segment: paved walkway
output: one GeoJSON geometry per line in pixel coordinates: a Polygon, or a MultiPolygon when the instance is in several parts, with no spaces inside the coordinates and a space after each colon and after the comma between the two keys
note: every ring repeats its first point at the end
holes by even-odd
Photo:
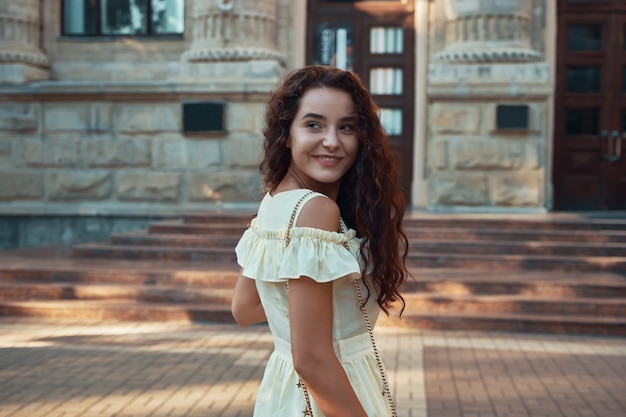
{"type": "MultiPolygon", "coordinates": [[[[267,329],[263,326],[243,330],[230,325],[165,323],[107,323],[56,321],[36,319],[0,318],[0,417],[148,416],[247,417],[251,415],[256,390],[272,345],[267,329]]],[[[379,327],[377,339],[387,367],[401,417],[552,417],[571,416],[626,417],[626,339],[448,332],[421,332],[379,327]]]]}

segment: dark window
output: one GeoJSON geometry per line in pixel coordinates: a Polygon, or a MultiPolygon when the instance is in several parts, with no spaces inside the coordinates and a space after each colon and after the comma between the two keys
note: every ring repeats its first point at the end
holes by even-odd
{"type": "Polygon", "coordinates": [[[498,105],[496,109],[496,121],[498,130],[513,130],[528,129],[529,125],[528,118],[528,105],[498,105]]]}
{"type": "Polygon", "coordinates": [[[600,92],[601,76],[601,70],[599,66],[568,66],[566,72],[567,88],[567,92],[572,93],[595,93],[600,92]]]}
{"type": "Polygon", "coordinates": [[[63,0],[63,35],[70,36],[147,36],[170,35],[182,35],[184,31],[184,19],[185,5],[184,0],[63,0]]]}
{"type": "Polygon", "coordinates": [[[573,24],[568,27],[568,49],[571,51],[600,51],[602,48],[602,26],[599,24],[573,24]]]}
{"type": "Polygon", "coordinates": [[[225,104],[221,102],[192,102],[188,103],[183,103],[183,127],[184,133],[192,134],[209,133],[221,133],[225,132],[225,104]]]}
{"type": "Polygon", "coordinates": [[[598,131],[599,112],[599,108],[568,108],[565,110],[566,114],[566,124],[565,129],[567,135],[597,135],[598,131]]]}

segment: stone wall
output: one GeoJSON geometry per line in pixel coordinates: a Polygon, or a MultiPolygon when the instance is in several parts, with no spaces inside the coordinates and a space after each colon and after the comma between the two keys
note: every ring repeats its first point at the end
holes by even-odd
{"type": "Polygon", "coordinates": [[[431,104],[429,119],[429,194],[432,207],[439,208],[446,206],[521,208],[535,208],[542,207],[544,203],[543,185],[544,181],[544,139],[539,130],[543,122],[542,116],[545,112],[545,102],[529,103],[531,128],[535,133],[508,136],[504,133],[495,131],[494,127],[495,123],[496,103],[474,102],[457,102],[441,101],[431,104]]]}
{"type": "MultiPolygon", "coordinates": [[[[260,185],[258,169],[262,138],[261,133],[264,106],[269,93],[293,60],[293,2],[278,0],[223,2],[230,7],[219,8],[216,1],[186,0],[184,36],[164,38],[75,38],[61,35],[61,1],[28,0],[23,7],[11,6],[12,2],[0,0],[0,20],[27,22],[44,36],[35,40],[25,36],[19,43],[0,32],[0,67],[4,50],[19,48],[36,55],[49,71],[40,82],[32,83],[33,79],[15,78],[11,83],[0,85],[0,214],[21,215],[28,214],[166,216],[213,208],[255,206],[260,185]],[[182,102],[224,102],[226,116],[224,133],[210,135],[185,135],[182,126],[182,102]]],[[[25,58],[24,67],[33,64],[25,58]]]]}
{"type": "Polygon", "coordinates": [[[91,213],[127,213],[164,215],[196,209],[251,202],[257,198],[259,183],[258,165],[260,152],[260,133],[264,94],[259,94],[256,100],[228,100],[226,107],[228,133],[217,137],[188,137],[181,133],[182,107],[180,101],[143,102],[90,100],[86,101],[57,101],[10,103],[0,103],[0,212],[73,213],[79,211],[91,213]]]}
{"type": "Polygon", "coordinates": [[[428,87],[427,177],[430,209],[440,211],[546,210],[546,184],[548,134],[548,114],[553,87],[550,80],[549,67],[542,54],[544,50],[545,0],[512,0],[508,2],[453,0],[436,0],[430,8],[429,47],[430,57],[428,87]],[[497,129],[496,110],[498,105],[524,105],[528,107],[529,119],[527,128],[522,130],[497,129]]]}
{"type": "Polygon", "coordinates": [[[294,3],[289,0],[242,0],[220,3],[212,0],[185,0],[185,35],[160,38],[138,37],[70,37],[61,35],[61,0],[27,0],[19,2],[0,0],[0,35],[0,249],[107,238],[108,234],[145,226],[150,219],[178,216],[194,211],[216,209],[254,209],[258,203],[260,180],[258,166],[261,150],[264,106],[269,93],[294,62],[294,3]],[[186,102],[222,102],[225,109],[224,132],[209,134],[184,134],[182,123],[182,104],[186,102]]]}

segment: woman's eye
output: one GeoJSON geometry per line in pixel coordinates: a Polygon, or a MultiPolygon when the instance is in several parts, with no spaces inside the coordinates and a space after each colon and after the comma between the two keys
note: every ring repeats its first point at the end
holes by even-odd
{"type": "Polygon", "coordinates": [[[307,122],[307,127],[311,129],[318,129],[320,128],[320,124],[316,122],[309,122],[308,124],[307,122]]]}
{"type": "Polygon", "coordinates": [[[354,131],[354,126],[352,125],[348,124],[346,125],[342,125],[340,128],[340,130],[346,132],[350,132],[354,131]]]}

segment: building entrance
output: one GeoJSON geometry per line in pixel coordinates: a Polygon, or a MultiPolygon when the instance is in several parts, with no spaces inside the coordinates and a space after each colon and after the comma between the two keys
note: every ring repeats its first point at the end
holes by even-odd
{"type": "Polygon", "coordinates": [[[554,208],[558,210],[626,210],[626,2],[619,0],[559,0],[558,19],[557,74],[554,150],[554,208]]]}
{"type": "Polygon", "coordinates": [[[414,34],[414,1],[357,1],[309,0],[307,12],[307,45],[306,60],[308,64],[331,65],[357,73],[368,87],[381,111],[381,121],[386,132],[389,136],[399,167],[400,181],[407,203],[411,201],[410,193],[412,176],[414,123],[414,67],[415,57],[414,34]]]}

